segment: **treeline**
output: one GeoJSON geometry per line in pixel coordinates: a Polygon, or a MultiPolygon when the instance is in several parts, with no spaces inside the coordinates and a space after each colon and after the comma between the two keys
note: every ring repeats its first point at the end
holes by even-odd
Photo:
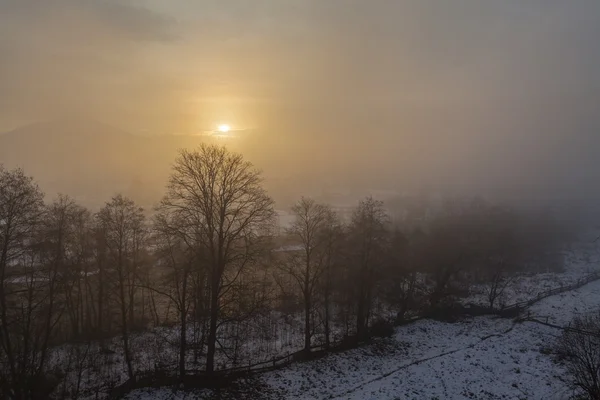
{"type": "Polygon", "coordinates": [[[468,295],[474,286],[484,291],[489,308],[501,307],[507,288],[519,274],[562,269],[561,246],[567,241],[562,228],[547,216],[530,216],[478,200],[453,200],[416,217],[409,210],[402,219],[393,223],[383,203],[369,197],[359,203],[347,221],[330,206],[305,197],[292,206],[293,222],[282,235],[278,229],[274,203],[263,188],[261,174],[240,155],[215,146],[202,146],[196,151],[182,151],[175,163],[163,200],[149,213],[119,194],[95,214],[64,195],[47,204],[39,187],[23,171],[0,168],[0,397],[15,399],[44,398],[76,398],[124,370],[131,380],[142,371],[152,349],[134,344],[141,335],[159,333],[174,356],[164,365],[154,361],[155,368],[175,368],[182,377],[193,366],[212,372],[224,366],[246,365],[257,352],[278,351],[274,343],[286,342],[309,351],[312,346],[348,340],[359,342],[405,318],[448,306],[468,295]],[[109,360],[96,355],[110,352],[115,341],[119,343],[118,366],[107,366],[109,360]]]}

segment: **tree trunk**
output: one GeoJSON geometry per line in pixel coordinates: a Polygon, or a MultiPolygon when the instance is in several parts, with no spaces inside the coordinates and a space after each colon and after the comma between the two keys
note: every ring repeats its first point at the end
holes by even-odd
{"type": "Polygon", "coordinates": [[[126,312],[126,308],[124,304],[122,306],[122,323],[123,325],[122,330],[124,350],[125,359],[127,366],[129,379],[133,379],[134,375],[130,351],[129,346],[129,341],[127,323],[126,312]]]}
{"type": "Polygon", "coordinates": [[[183,305],[181,312],[181,324],[179,358],[179,369],[180,379],[184,377],[186,373],[185,363],[186,347],[187,320],[186,319],[185,305],[183,305]]]}
{"type": "Polygon", "coordinates": [[[134,315],[135,317],[134,308],[135,300],[132,282],[129,282],[128,296],[129,298],[129,312],[128,310],[129,326],[131,327],[135,327],[135,322],[134,315]]]}
{"type": "Polygon", "coordinates": [[[9,324],[8,317],[6,312],[7,308],[6,294],[4,285],[5,279],[5,274],[8,257],[8,236],[6,234],[2,251],[0,258],[0,326],[1,330],[0,335],[1,344],[7,357],[12,379],[16,382],[17,376],[16,365],[8,329],[9,324]]]}
{"type": "Polygon", "coordinates": [[[98,283],[98,288],[97,311],[98,312],[97,319],[97,331],[102,337],[103,329],[103,312],[104,290],[104,273],[103,266],[101,265],[99,266],[98,283]]]}
{"type": "Polygon", "coordinates": [[[311,334],[310,330],[311,326],[310,321],[311,301],[310,278],[311,277],[310,272],[311,262],[310,251],[311,245],[309,240],[306,249],[306,261],[303,292],[304,296],[305,314],[304,343],[304,349],[306,353],[310,353],[311,341],[311,334]]]}
{"type": "MultiPolygon", "coordinates": [[[[304,346],[304,350],[308,353],[310,352],[311,342],[311,332],[310,315],[311,303],[310,294],[306,292],[305,297],[305,319],[304,346]]],[[[305,290],[309,290],[306,287],[305,290]]]]}
{"type": "Polygon", "coordinates": [[[78,321],[79,321],[77,330],[78,338],[83,333],[84,329],[85,319],[84,321],[85,316],[84,309],[84,302],[82,286],[82,281],[81,277],[78,277],[77,282],[77,294],[78,310],[77,308],[78,314],[78,321]]]}
{"type": "Polygon", "coordinates": [[[210,319],[207,354],[206,369],[208,373],[214,372],[214,360],[216,348],[217,322],[219,314],[219,300],[218,296],[219,280],[216,276],[213,280],[211,294],[210,319]]]}
{"type": "MultiPolygon", "coordinates": [[[[124,279],[121,265],[119,265],[119,285],[121,301],[121,314],[122,330],[125,360],[127,365],[129,379],[133,379],[134,375],[130,351],[129,345],[128,328],[127,310],[126,297],[124,285],[124,279]]],[[[118,256],[121,258],[121,255],[118,256]]]]}
{"type": "Polygon", "coordinates": [[[329,300],[329,290],[327,287],[324,294],[324,307],[325,319],[324,323],[325,337],[325,348],[328,349],[330,348],[330,309],[329,300]]]}
{"type": "Polygon", "coordinates": [[[357,313],[356,327],[358,340],[362,340],[365,335],[366,307],[366,290],[365,286],[369,284],[366,280],[366,274],[364,270],[360,274],[361,279],[358,296],[357,313]]]}
{"type": "Polygon", "coordinates": [[[154,325],[157,326],[159,325],[160,321],[156,304],[154,296],[153,291],[150,291],[151,311],[152,314],[154,319],[154,325]]]}
{"type": "Polygon", "coordinates": [[[359,298],[359,301],[357,309],[357,336],[359,340],[363,339],[364,335],[365,335],[364,328],[365,323],[364,296],[361,294],[359,298]]]}
{"type": "Polygon", "coordinates": [[[180,314],[181,326],[180,339],[179,370],[180,378],[183,379],[186,373],[185,362],[186,351],[187,329],[187,315],[186,302],[187,280],[187,272],[183,272],[186,274],[183,278],[182,287],[182,291],[180,303],[180,314]]]}

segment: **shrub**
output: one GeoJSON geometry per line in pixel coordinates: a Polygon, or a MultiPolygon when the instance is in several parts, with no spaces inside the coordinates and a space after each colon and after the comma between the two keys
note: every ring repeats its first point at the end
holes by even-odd
{"type": "Polygon", "coordinates": [[[373,337],[391,337],[394,333],[394,329],[393,324],[388,321],[384,319],[377,319],[372,325],[370,329],[370,335],[373,337]]]}
{"type": "Polygon", "coordinates": [[[558,356],[564,361],[569,375],[570,381],[572,387],[580,398],[587,399],[600,400],[600,314],[596,314],[588,316],[575,318],[570,325],[570,329],[566,330],[558,341],[558,356]]]}

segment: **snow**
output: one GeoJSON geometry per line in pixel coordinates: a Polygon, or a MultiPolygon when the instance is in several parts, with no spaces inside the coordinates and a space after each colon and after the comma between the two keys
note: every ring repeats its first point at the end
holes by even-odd
{"type": "MultiPolygon", "coordinates": [[[[447,323],[425,320],[397,328],[393,338],[378,340],[367,346],[340,353],[336,353],[315,361],[293,364],[283,369],[257,376],[255,384],[266,387],[261,398],[268,399],[440,399],[566,399],[571,395],[562,366],[554,362],[548,351],[559,332],[555,329],[531,322],[516,323],[512,320],[489,317],[478,317],[455,323],[447,323]]],[[[549,322],[565,326],[577,314],[600,310],[600,281],[595,281],[579,289],[547,298],[531,307],[530,312],[532,316],[542,317],[549,316],[549,322]]],[[[127,397],[132,400],[153,399],[202,399],[211,397],[210,391],[188,393],[172,391],[168,389],[146,389],[133,392],[127,397]]]]}
{"type": "Polygon", "coordinates": [[[537,303],[530,307],[529,312],[530,316],[542,320],[547,318],[549,323],[562,326],[566,326],[575,316],[589,314],[598,311],[600,307],[597,303],[600,303],[600,281],[595,281],[578,289],[562,293],[548,298],[541,302],[537,303]]]}
{"type": "Polygon", "coordinates": [[[32,283],[48,282],[49,281],[48,277],[33,275],[35,276],[27,275],[22,275],[16,277],[7,279],[7,283],[11,284],[15,284],[24,285],[32,283]]]}
{"type": "MultiPolygon", "coordinates": [[[[564,286],[570,285],[600,269],[600,257],[596,244],[586,241],[574,245],[573,248],[565,252],[564,257],[564,271],[560,272],[548,272],[535,274],[521,275],[512,280],[498,300],[497,305],[509,305],[525,301],[536,297],[538,293],[564,286]]],[[[488,306],[488,302],[485,285],[474,285],[469,296],[461,301],[465,304],[474,304],[488,306]]]]}
{"type": "Polygon", "coordinates": [[[286,399],[395,399],[399,398],[414,399],[470,399],[531,398],[550,399],[556,393],[565,391],[564,385],[553,377],[557,369],[550,357],[540,353],[546,338],[522,325],[514,326],[512,321],[485,317],[454,324],[429,321],[420,321],[412,326],[398,329],[392,342],[401,343],[403,338],[406,342],[405,352],[395,353],[371,354],[377,344],[326,358],[312,363],[296,364],[282,371],[266,374],[262,377],[272,386],[286,390],[286,399]]]}
{"type": "MultiPolygon", "coordinates": [[[[248,383],[244,382],[242,390],[258,390],[264,399],[471,399],[560,399],[568,397],[567,385],[562,379],[563,371],[545,351],[558,333],[555,329],[531,322],[514,324],[512,320],[487,317],[480,317],[455,323],[447,323],[425,320],[397,328],[393,338],[377,340],[373,344],[310,362],[293,364],[286,368],[254,377],[248,383]]],[[[572,283],[598,269],[596,246],[588,244],[575,247],[566,256],[565,271],[523,276],[506,290],[505,304],[510,304],[533,298],[540,292],[572,283]]],[[[600,309],[600,282],[596,281],[578,289],[547,298],[529,308],[530,316],[559,325],[567,325],[574,316],[600,309]]],[[[135,354],[134,367],[137,371],[151,371],[158,367],[176,368],[178,331],[176,327],[156,327],[151,331],[131,335],[131,344],[135,354]]],[[[269,341],[249,339],[240,344],[241,363],[263,361],[300,350],[303,344],[301,320],[278,318],[277,340],[269,341]]],[[[122,383],[127,379],[120,338],[116,337],[103,344],[115,353],[99,355],[105,362],[101,370],[87,369],[83,389],[122,383]]],[[[215,396],[212,391],[177,392],[167,389],[144,389],[130,393],[129,399],[207,399],[215,396]]],[[[70,349],[57,349],[53,362],[63,365],[70,349]]],[[[465,299],[465,303],[486,303],[485,297],[477,291],[465,299]]],[[[205,361],[201,356],[195,363],[190,351],[187,363],[189,369],[200,369],[205,361]]],[[[217,354],[217,363],[221,369],[226,361],[222,354],[217,354]]],[[[251,324],[246,327],[250,333],[261,327],[251,324]]],[[[238,391],[226,398],[244,398],[238,391]]],[[[280,250],[294,251],[290,245],[280,250]]],[[[187,337],[194,336],[191,327],[187,337]]],[[[95,345],[94,354],[99,352],[95,345]]]]}

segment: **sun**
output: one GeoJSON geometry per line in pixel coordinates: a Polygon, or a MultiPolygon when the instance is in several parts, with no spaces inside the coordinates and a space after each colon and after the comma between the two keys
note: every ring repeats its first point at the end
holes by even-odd
{"type": "Polygon", "coordinates": [[[222,133],[226,133],[230,131],[230,126],[226,124],[222,124],[217,127],[217,130],[222,133]]]}

